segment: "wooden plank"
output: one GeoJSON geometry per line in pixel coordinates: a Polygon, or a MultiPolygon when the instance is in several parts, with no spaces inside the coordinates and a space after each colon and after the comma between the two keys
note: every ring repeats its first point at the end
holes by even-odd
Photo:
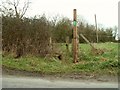
{"type": "Polygon", "coordinates": [[[79,35],[91,46],[91,47],[95,49],[94,45],[91,44],[93,43],[90,43],[86,37],[82,34],[79,35]]]}

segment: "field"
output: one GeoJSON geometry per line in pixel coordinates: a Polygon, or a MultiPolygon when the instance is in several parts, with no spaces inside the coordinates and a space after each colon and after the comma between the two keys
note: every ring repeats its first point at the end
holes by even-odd
{"type": "MultiPolygon", "coordinates": [[[[60,74],[60,75],[67,74],[86,74],[103,75],[117,75],[118,61],[118,45],[117,43],[113,43],[107,42],[109,43],[103,43],[95,44],[96,47],[101,49],[105,51],[104,52],[102,55],[95,55],[91,54],[91,47],[87,44],[80,44],[79,47],[80,51],[79,52],[79,62],[75,64],[74,65],[73,60],[71,52],[68,53],[65,48],[65,44],[61,44],[59,45],[61,50],[64,52],[64,56],[63,60],[60,60],[56,58],[46,58],[34,56],[30,55],[22,57],[18,59],[14,59],[11,55],[6,56],[2,58],[2,64],[4,68],[6,68],[14,70],[26,71],[31,72],[35,72],[43,74],[51,75],[60,74]]],[[[70,47],[71,49],[71,46],[70,47]]]]}

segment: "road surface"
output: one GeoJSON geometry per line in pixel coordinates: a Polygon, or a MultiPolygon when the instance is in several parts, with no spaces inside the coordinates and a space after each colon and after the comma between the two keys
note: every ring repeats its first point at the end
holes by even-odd
{"type": "Polygon", "coordinates": [[[48,79],[37,77],[29,77],[15,76],[5,75],[4,77],[3,75],[2,82],[2,88],[118,88],[118,83],[116,82],[104,82],[88,80],[89,81],[85,80],[70,80],[54,79],[48,79]]]}

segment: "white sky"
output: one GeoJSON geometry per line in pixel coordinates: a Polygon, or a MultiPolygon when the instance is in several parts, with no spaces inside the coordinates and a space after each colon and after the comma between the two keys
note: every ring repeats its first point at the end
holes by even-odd
{"type": "Polygon", "coordinates": [[[87,21],[91,24],[94,24],[95,23],[94,18],[94,14],[98,15],[97,16],[97,21],[99,25],[101,24],[106,27],[112,27],[116,25],[117,27],[118,25],[118,1],[120,0],[31,0],[32,3],[31,4],[26,14],[26,16],[30,16],[29,17],[36,15],[42,15],[44,12],[47,16],[48,17],[53,17],[57,15],[61,16],[65,16],[71,19],[73,18],[73,9],[77,9],[77,14],[81,16],[87,21]]]}

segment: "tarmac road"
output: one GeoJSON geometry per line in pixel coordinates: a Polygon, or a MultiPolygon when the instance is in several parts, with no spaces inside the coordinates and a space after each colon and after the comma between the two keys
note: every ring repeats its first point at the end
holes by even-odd
{"type": "Polygon", "coordinates": [[[54,79],[50,79],[35,77],[28,77],[18,76],[6,75],[2,77],[2,88],[118,88],[118,83],[116,82],[102,82],[98,81],[82,80],[66,80],[54,79]]]}

